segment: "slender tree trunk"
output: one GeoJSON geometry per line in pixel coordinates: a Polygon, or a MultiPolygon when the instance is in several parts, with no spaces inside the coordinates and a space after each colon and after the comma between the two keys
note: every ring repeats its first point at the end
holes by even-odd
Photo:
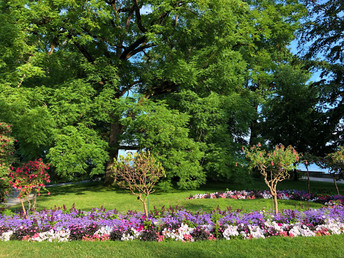
{"type": "Polygon", "coordinates": [[[337,191],[337,194],[340,195],[339,189],[336,181],[335,175],[336,174],[332,173],[333,181],[337,191]]]}
{"type": "Polygon", "coordinates": [[[308,166],[306,166],[307,172],[307,184],[308,194],[310,194],[310,178],[309,173],[308,166]]]}
{"type": "MultiPolygon", "coordinates": [[[[256,118],[252,120],[250,126],[250,132],[249,145],[252,146],[258,144],[258,135],[259,131],[258,124],[258,119],[256,118]]],[[[258,117],[258,102],[256,101],[254,101],[253,105],[256,113],[258,117]]],[[[257,89],[256,88],[252,90],[254,93],[257,89]]],[[[259,86],[258,87],[259,89],[259,86]]]]}
{"type": "Polygon", "coordinates": [[[27,199],[28,205],[27,214],[31,209],[31,205],[30,198],[30,194],[28,194],[27,199]]]}
{"type": "Polygon", "coordinates": [[[274,201],[275,214],[278,214],[279,210],[278,212],[278,204],[277,197],[277,193],[276,193],[273,195],[274,201]]]}
{"type": "Polygon", "coordinates": [[[252,146],[258,143],[257,141],[258,135],[258,122],[256,119],[252,121],[250,127],[250,134],[249,145],[252,146]]]}
{"type": "Polygon", "coordinates": [[[113,183],[114,179],[113,174],[112,167],[114,164],[114,159],[117,159],[119,150],[119,146],[120,136],[122,132],[122,125],[118,122],[110,125],[109,146],[109,160],[107,163],[105,175],[105,179],[104,184],[105,186],[109,186],[113,183]]]}
{"type": "Polygon", "coordinates": [[[22,207],[24,218],[27,218],[27,214],[23,200],[23,199],[20,198],[20,202],[22,207]]]}
{"type": "Polygon", "coordinates": [[[294,181],[298,181],[298,176],[297,171],[295,168],[293,171],[293,179],[294,181]]]}
{"type": "Polygon", "coordinates": [[[36,210],[37,196],[37,192],[38,191],[34,190],[34,197],[33,201],[32,210],[36,210]]]}
{"type": "Polygon", "coordinates": [[[142,199],[143,207],[144,205],[144,210],[146,218],[147,220],[148,218],[148,212],[147,203],[147,199],[145,198],[146,199],[142,199]]]}

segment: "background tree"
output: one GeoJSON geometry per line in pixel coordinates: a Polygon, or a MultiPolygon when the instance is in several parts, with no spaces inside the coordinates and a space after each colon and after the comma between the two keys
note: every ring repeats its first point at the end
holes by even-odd
{"type": "Polygon", "coordinates": [[[171,118],[181,118],[180,131],[175,130],[161,138],[159,144],[149,146],[154,153],[160,153],[171,179],[176,175],[187,180],[177,186],[186,188],[195,187],[206,180],[199,166],[203,166],[208,178],[235,179],[232,168],[239,157],[239,146],[249,134],[253,140],[255,132],[252,120],[256,119],[255,112],[272,70],[285,59],[288,46],[304,9],[296,1],[271,1],[267,0],[251,1],[232,0],[160,1],[151,0],[131,1],[110,0],[106,1],[33,1],[26,3],[19,0],[1,2],[3,26],[1,33],[9,36],[0,40],[0,47],[5,50],[1,53],[0,104],[4,111],[0,113],[0,119],[15,123],[15,134],[20,141],[20,151],[23,159],[29,159],[29,155],[40,156],[49,160],[59,175],[73,178],[78,174],[93,175],[105,173],[105,184],[111,184],[111,168],[124,138],[135,144],[139,135],[152,135],[149,130],[156,131],[159,125],[150,126],[156,116],[157,111],[136,113],[127,108],[127,101],[137,103],[146,102],[164,115],[164,132],[173,125],[171,118]],[[180,143],[174,163],[167,165],[173,151],[161,152],[161,146],[172,146],[165,142],[188,138],[189,147],[180,143]],[[133,119],[133,123],[126,123],[124,118],[133,119]],[[147,122],[139,125],[135,119],[147,122]],[[166,106],[161,106],[161,99],[165,100],[166,106]],[[139,97],[131,98],[134,92],[139,97]],[[136,127],[142,131],[131,130],[136,127]]]}
{"type": "Polygon", "coordinates": [[[201,150],[203,146],[189,137],[189,132],[188,125],[189,117],[186,113],[181,113],[176,110],[169,109],[165,103],[153,102],[146,100],[134,105],[130,112],[136,116],[123,118],[122,123],[127,129],[123,137],[123,143],[137,150],[141,150],[150,151],[163,166],[166,173],[166,177],[160,186],[166,190],[170,189],[173,183],[177,188],[186,189],[195,189],[205,182],[206,176],[200,164],[204,154],[201,150]],[[135,143],[132,142],[135,138],[135,143]]]}
{"type": "Polygon", "coordinates": [[[322,157],[331,152],[335,151],[336,147],[343,144],[343,131],[342,124],[344,105],[343,95],[344,83],[344,68],[343,63],[344,57],[343,53],[344,41],[342,36],[344,32],[343,13],[344,5],[343,1],[338,0],[312,1],[304,1],[309,13],[301,31],[300,50],[300,55],[304,56],[309,68],[313,71],[320,72],[320,79],[313,83],[312,87],[317,87],[320,93],[319,98],[319,105],[323,114],[321,121],[322,127],[318,129],[321,134],[320,138],[325,139],[325,143],[322,152],[322,157]]]}
{"type": "Polygon", "coordinates": [[[300,25],[300,19],[304,17],[307,13],[303,5],[298,1],[289,1],[279,0],[275,1],[265,0],[248,0],[247,2],[250,6],[252,10],[252,17],[250,17],[254,31],[252,31],[252,44],[247,45],[242,48],[242,52],[247,64],[245,71],[245,88],[251,92],[251,104],[255,111],[255,117],[251,120],[249,145],[254,145],[262,141],[260,133],[261,131],[259,120],[261,105],[270,94],[271,86],[272,88],[274,74],[280,65],[287,64],[292,65],[292,55],[289,47],[291,43],[295,38],[295,33],[300,25]]]}
{"type": "Polygon", "coordinates": [[[304,152],[316,153],[323,144],[322,139],[318,139],[318,127],[317,120],[319,116],[317,111],[318,95],[317,89],[312,87],[306,83],[310,76],[301,69],[295,66],[285,65],[281,65],[274,74],[271,94],[267,98],[262,107],[262,116],[261,120],[262,135],[263,139],[268,140],[271,145],[282,144],[287,146],[292,144],[299,152],[306,153],[304,152]]]}

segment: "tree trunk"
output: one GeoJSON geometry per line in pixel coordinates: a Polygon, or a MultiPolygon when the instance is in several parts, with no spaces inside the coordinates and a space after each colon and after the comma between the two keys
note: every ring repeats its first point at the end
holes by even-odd
{"type": "Polygon", "coordinates": [[[273,195],[274,201],[275,214],[278,214],[278,204],[277,197],[277,193],[276,193],[273,195]]]}
{"type": "Polygon", "coordinates": [[[258,144],[258,139],[257,141],[258,135],[258,122],[256,119],[252,121],[250,127],[250,134],[249,145],[252,146],[258,144]]]}
{"type": "Polygon", "coordinates": [[[28,218],[24,203],[22,198],[20,198],[20,202],[22,207],[24,218],[28,219],[26,218],[28,218]]]}
{"type": "Polygon", "coordinates": [[[294,181],[298,181],[298,176],[297,171],[295,168],[293,171],[293,179],[294,181]]]}
{"type": "Polygon", "coordinates": [[[335,175],[333,172],[332,175],[335,187],[336,187],[337,193],[339,196],[340,194],[339,190],[336,180],[335,175]]]}
{"type": "Polygon", "coordinates": [[[147,203],[147,199],[146,198],[142,200],[144,208],[144,212],[145,212],[146,219],[148,219],[148,212],[147,203]]]}
{"type": "Polygon", "coordinates": [[[119,150],[119,146],[120,136],[122,132],[122,125],[118,122],[110,125],[109,146],[109,160],[107,163],[105,175],[104,186],[109,186],[113,184],[114,180],[113,174],[112,167],[114,164],[114,160],[117,159],[119,150]]]}
{"type": "Polygon", "coordinates": [[[36,211],[34,210],[36,210],[37,196],[37,192],[38,191],[34,190],[34,197],[33,201],[32,210],[36,211]]]}
{"type": "MultiPolygon", "coordinates": [[[[249,145],[252,146],[258,144],[258,135],[259,131],[258,124],[258,119],[256,118],[252,120],[250,126],[250,132],[249,145]]],[[[254,101],[253,106],[255,110],[256,114],[258,114],[258,102],[256,101],[254,101]]],[[[259,87],[251,89],[254,93],[259,87]]]]}
{"type": "Polygon", "coordinates": [[[307,170],[307,184],[308,194],[310,194],[310,178],[309,173],[308,166],[306,166],[307,170]]]}

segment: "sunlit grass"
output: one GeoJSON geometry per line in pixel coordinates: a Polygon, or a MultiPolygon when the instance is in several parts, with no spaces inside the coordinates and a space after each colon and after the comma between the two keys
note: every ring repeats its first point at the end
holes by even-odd
{"type": "MultiPolygon", "coordinates": [[[[103,207],[107,209],[116,209],[120,211],[135,210],[142,210],[142,204],[136,198],[128,192],[120,189],[104,187],[101,183],[85,183],[83,184],[59,186],[49,188],[51,196],[43,195],[38,199],[37,208],[39,210],[65,206],[70,209],[74,204],[77,209],[90,210],[93,208],[98,208],[103,207]]],[[[153,209],[154,206],[159,209],[163,206],[181,206],[188,210],[195,211],[200,210],[209,211],[218,207],[222,209],[229,207],[236,210],[241,208],[243,211],[264,210],[269,210],[273,208],[273,204],[272,200],[244,200],[222,199],[210,199],[188,200],[185,198],[197,193],[224,191],[228,188],[232,190],[246,189],[241,185],[210,184],[198,190],[175,190],[169,193],[158,191],[149,196],[149,208],[153,209]]],[[[297,209],[301,210],[311,208],[320,208],[321,204],[309,202],[286,200],[279,200],[279,209],[297,209]]],[[[305,182],[286,181],[281,183],[279,189],[305,189],[305,182]]],[[[330,193],[334,190],[332,184],[315,182],[317,183],[312,184],[313,191],[319,193],[321,189],[326,193],[330,193]]],[[[250,189],[262,190],[267,189],[263,182],[256,180],[250,187],[250,189]]],[[[11,210],[20,209],[20,205],[15,205],[11,210]]]]}
{"type": "MultiPolygon", "coordinates": [[[[189,243],[170,241],[160,243],[135,241],[131,242],[83,242],[79,241],[66,243],[51,243],[45,242],[39,243],[16,241],[0,242],[0,257],[284,257],[342,257],[344,252],[344,235],[338,236],[314,237],[285,238],[281,237],[274,237],[265,239],[218,241],[214,242],[210,241],[189,243]]],[[[134,196],[123,190],[103,187],[101,183],[88,183],[82,184],[53,187],[49,188],[50,196],[45,195],[40,197],[38,201],[38,210],[47,209],[64,205],[69,208],[74,204],[77,209],[89,210],[93,208],[102,206],[107,209],[116,209],[120,211],[135,210],[142,211],[142,205],[134,196]]],[[[158,191],[149,197],[150,209],[154,206],[158,208],[164,206],[181,206],[192,211],[202,210],[209,211],[218,207],[223,208],[230,207],[247,211],[253,210],[272,209],[273,205],[272,200],[246,200],[214,199],[186,200],[191,194],[224,191],[228,188],[232,190],[252,189],[259,190],[267,189],[264,183],[260,180],[256,180],[250,185],[209,184],[198,190],[175,191],[168,193],[158,191]]],[[[301,210],[309,208],[320,208],[322,204],[285,200],[279,200],[280,209],[296,209],[301,210]]],[[[334,194],[335,190],[333,184],[315,182],[311,184],[313,192],[319,193],[334,194]]],[[[278,189],[297,189],[302,190],[306,189],[306,183],[301,181],[287,181],[279,184],[278,189]]],[[[344,193],[344,186],[340,184],[340,190],[344,193]]],[[[20,209],[19,204],[11,209],[20,209]]]]}
{"type": "Polygon", "coordinates": [[[163,242],[159,243],[155,242],[143,242],[139,241],[125,242],[84,242],[78,241],[66,243],[51,243],[45,242],[39,243],[14,241],[6,242],[0,242],[0,257],[201,257],[304,257],[342,257],[344,250],[343,242],[344,240],[344,234],[337,236],[309,237],[288,238],[276,237],[265,239],[218,241],[215,242],[211,241],[187,243],[172,241],[163,242]]]}

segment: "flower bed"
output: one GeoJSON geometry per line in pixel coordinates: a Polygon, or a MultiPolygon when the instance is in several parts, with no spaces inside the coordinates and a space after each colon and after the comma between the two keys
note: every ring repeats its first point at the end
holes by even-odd
{"type": "MultiPolygon", "coordinates": [[[[277,191],[277,195],[278,199],[291,200],[297,200],[310,201],[325,204],[329,204],[332,202],[336,202],[340,204],[344,203],[344,195],[331,195],[333,196],[325,195],[317,195],[312,193],[308,194],[308,193],[304,191],[294,190],[284,190],[282,191],[277,191]]],[[[200,194],[192,195],[186,199],[209,199],[207,198],[213,199],[217,198],[240,199],[268,199],[272,198],[271,192],[266,190],[260,191],[245,191],[247,190],[237,191],[236,190],[230,191],[231,190],[224,192],[220,192],[200,194]]]]}
{"type": "Polygon", "coordinates": [[[256,238],[266,238],[272,236],[294,237],[303,236],[315,236],[335,234],[342,234],[344,230],[344,208],[340,206],[318,208],[305,211],[285,210],[277,215],[270,212],[257,211],[248,213],[243,213],[229,209],[225,210],[215,210],[209,213],[201,212],[192,213],[181,208],[173,208],[151,211],[149,218],[145,217],[141,212],[131,211],[120,213],[115,210],[107,211],[101,208],[87,212],[73,208],[69,210],[63,209],[47,210],[31,213],[26,220],[18,214],[10,216],[0,214],[0,240],[5,241],[11,240],[42,241],[74,241],[78,240],[91,241],[102,241],[111,240],[124,241],[137,239],[144,241],[164,241],[168,240],[179,241],[193,241],[241,238],[245,239],[256,238]]]}

